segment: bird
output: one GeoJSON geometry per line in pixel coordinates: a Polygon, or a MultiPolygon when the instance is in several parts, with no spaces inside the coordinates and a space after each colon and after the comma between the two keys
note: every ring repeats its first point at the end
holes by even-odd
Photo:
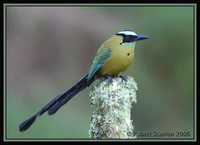
{"type": "Polygon", "coordinates": [[[62,92],[54,98],[37,112],[19,125],[19,131],[22,132],[26,131],[35,121],[38,117],[42,115],[46,112],[48,112],[48,115],[53,115],[74,96],[81,91],[87,87],[89,87],[93,81],[101,77],[107,77],[112,79],[114,77],[122,77],[122,73],[128,68],[133,61],[134,57],[134,53],[136,42],[142,40],[149,39],[149,37],[145,35],[140,35],[130,30],[122,30],[117,33],[105,41],[99,48],[87,73],[78,81],[62,92]]]}

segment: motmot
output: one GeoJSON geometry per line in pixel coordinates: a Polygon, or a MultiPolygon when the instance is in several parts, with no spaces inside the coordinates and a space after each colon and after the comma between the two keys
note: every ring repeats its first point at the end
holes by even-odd
{"type": "Polygon", "coordinates": [[[35,122],[36,118],[44,114],[44,113],[48,111],[48,115],[53,115],[74,96],[81,91],[87,87],[90,86],[93,81],[101,77],[110,77],[108,78],[117,77],[122,77],[122,73],[128,68],[133,61],[134,57],[134,53],[136,42],[142,40],[149,39],[149,37],[144,35],[139,35],[134,32],[130,30],[124,30],[117,33],[113,36],[106,40],[99,48],[95,56],[87,74],[83,76],[80,80],[75,83],[70,87],[51,100],[51,101],[32,116],[23,122],[19,125],[19,130],[22,132],[26,130],[35,122]]]}

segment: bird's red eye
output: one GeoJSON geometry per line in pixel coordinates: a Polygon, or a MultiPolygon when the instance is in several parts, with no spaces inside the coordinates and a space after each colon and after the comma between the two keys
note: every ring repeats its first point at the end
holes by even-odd
{"type": "Polygon", "coordinates": [[[130,42],[134,41],[134,37],[130,35],[126,35],[124,38],[124,42],[130,42]]]}
{"type": "Polygon", "coordinates": [[[126,36],[126,40],[130,40],[130,36],[126,36]]]}

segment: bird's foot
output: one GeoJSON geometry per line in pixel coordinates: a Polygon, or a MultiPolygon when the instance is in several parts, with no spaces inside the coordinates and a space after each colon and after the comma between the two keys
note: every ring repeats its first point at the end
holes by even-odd
{"type": "Polygon", "coordinates": [[[107,76],[108,82],[111,83],[113,82],[113,78],[111,76],[107,76]]]}
{"type": "Polygon", "coordinates": [[[127,82],[127,78],[124,76],[118,76],[122,79],[122,83],[123,81],[127,82]]]}
{"type": "Polygon", "coordinates": [[[103,77],[106,79],[108,79],[108,83],[112,83],[113,82],[113,78],[110,76],[107,75],[103,77]]]}

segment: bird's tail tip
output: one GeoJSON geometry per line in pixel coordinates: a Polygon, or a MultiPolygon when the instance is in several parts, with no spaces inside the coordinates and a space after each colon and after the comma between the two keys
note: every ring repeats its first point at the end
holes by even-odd
{"type": "Polygon", "coordinates": [[[37,117],[36,115],[33,116],[23,122],[19,125],[19,130],[20,132],[24,132],[26,130],[33,124],[37,117]]]}

